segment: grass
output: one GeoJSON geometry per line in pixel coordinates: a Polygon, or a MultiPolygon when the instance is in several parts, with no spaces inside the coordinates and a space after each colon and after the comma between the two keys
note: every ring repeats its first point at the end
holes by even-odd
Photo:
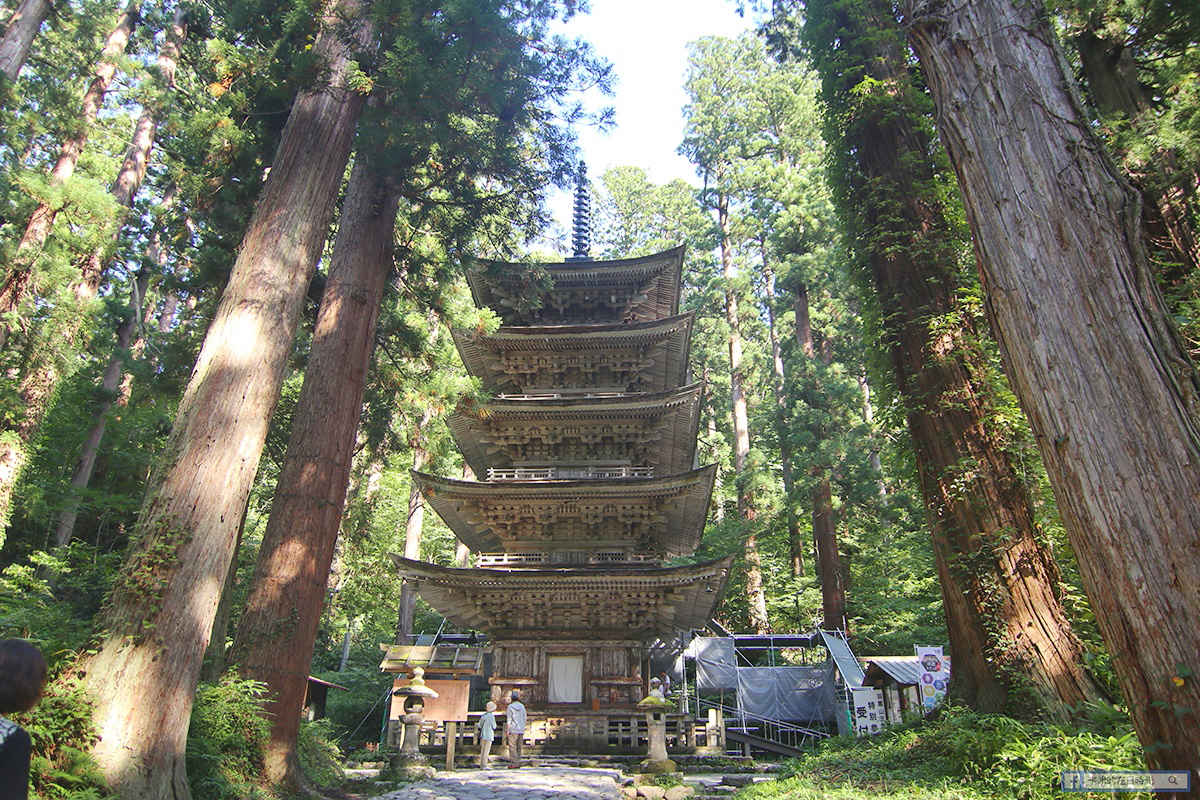
{"type": "MultiPolygon", "coordinates": [[[[958,708],[945,709],[938,720],[892,730],[871,738],[838,737],[827,741],[812,754],[789,762],[777,781],[760,783],[738,792],[737,800],[846,800],[869,797],[878,800],[1063,800],[1058,777],[1063,770],[1145,770],[1137,740],[1125,724],[1113,728],[1110,712],[1103,726],[1068,728],[1044,724],[1028,724],[998,715],[982,715],[958,708]]],[[[1147,794],[1076,793],[1073,798],[1151,797],[1147,794]]]]}

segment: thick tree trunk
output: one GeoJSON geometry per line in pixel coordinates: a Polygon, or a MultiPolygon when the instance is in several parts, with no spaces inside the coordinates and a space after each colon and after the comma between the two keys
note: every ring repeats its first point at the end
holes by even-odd
{"type": "Polygon", "coordinates": [[[357,49],[367,49],[372,34],[356,0],[339,0],[313,49],[328,65],[331,84],[300,93],[293,107],[269,176],[183,398],[168,443],[151,481],[135,533],[137,542],[111,594],[100,626],[106,633],[95,655],[81,661],[100,739],[93,751],[113,790],[127,800],[164,797],[189,798],[183,751],[193,694],[235,542],[239,521],[252,485],[310,279],[326,235],[364,97],[345,87],[346,68],[357,49]],[[350,36],[338,18],[350,17],[350,36]]]}
{"type": "Polygon", "coordinates": [[[399,197],[369,158],[361,155],[355,161],[344,202],[312,345],[270,516],[245,608],[239,624],[232,659],[244,677],[264,681],[272,697],[266,709],[271,721],[271,738],[267,753],[267,778],[274,784],[296,789],[303,784],[297,753],[299,723],[315,641],[347,490],[382,298],[392,260],[391,253],[399,197]]]}
{"type": "Polygon", "coordinates": [[[0,72],[10,81],[15,81],[28,56],[35,38],[52,5],[51,0],[22,0],[10,17],[0,42],[0,72]]]}
{"type": "Polygon", "coordinates": [[[1192,796],[1200,796],[1200,678],[1195,675],[1200,643],[1200,435],[1197,375],[1166,316],[1142,243],[1138,195],[1122,178],[1088,123],[1043,8],[1009,0],[966,0],[953,6],[915,4],[910,15],[910,40],[919,55],[937,108],[941,134],[957,174],[977,250],[986,299],[1009,375],[1033,427],[1086,588],[1151,768],[1192,770],[1192,796]]]}
{"type": "Polygon", "coordinates": [[[1081,666],[1081,649],[1057,594],[1059,573],[1037,527],[1028,492],[993,425],[992,376],[969,310],[959,304],[957,265],[961,246],[939,201],[931,135],[921,125],[921,107],[912,93],[902,40],[886,2],[859,6],[855,18],[820,6],[815,12],[827,37],[835,31],[842,57],[867,67],[868,91],[845,80],[846,69],[822,69],[827,93],[836,89],[846,109],[837,147],[846,171],[843,210],[863,232],[867,274],[878,295],[881,331],[907,417],[940,580],[954,666],[953,691],[977,710],[1022,713],[1037,705],[1061,720],[1072,707],[1099,694],[1081,666]]]}
{"type": "Polygon", "coordinates": [[[743,547],[743,555],[746,571],[746,589],[750,627],[758,633],[769,633],[770,625],[767,613],[760,552],[757,537],[757,508],[746,472],[750,443],[747,403],[745,394],[738,298],[735,284],[737,276],[731,240],[728,198],[723,192],[719,197],[717,209],[721,240],[721,257],[725,287],[725,308],[729,334],[730,381],[734,438],[734,466],[737,483],[737,507],[746,531],[743,547]]]}

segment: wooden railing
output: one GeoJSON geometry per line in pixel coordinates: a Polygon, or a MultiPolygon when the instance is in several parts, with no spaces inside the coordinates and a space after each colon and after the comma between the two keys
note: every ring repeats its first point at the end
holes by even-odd
{"type": "Polygon", "coordinates": [[[619,563],[659,563],[662,557],[646,554],[627,553],[623,551],[569,551],[567,552],[523,552],[501,553],[482,553],[477,556],[476,567],[499,567],[532,564],[596,564],[619,563]]]}
{"type": "MultiPolygon", "coordinates": [[[[530,711],[525,736],[526,745],[533,752],[569,751],[582,753],[637,752],[645,750],[649,744],[645,712],[631,710],[588,715],[552,714],[530,711]]],[[[667,746],[669,752],[720,755],[725,752],[726,744],[723,721],[718,714],[710,713],[701,717],[673,714],[667,714],[667,746]]],[[[426,722],[421,731],[421,746],[436,752],[445,752],[448,733],[454,740],[456,753],[474,755],[479,745],[475,728],[478,712],[473,712],[468,720],[451,725],[440,722],[426,722]]],[[[388,745],[399,746],[399,726],[391,719],[388,726],[388,745]]],[[[502,741],[498,736],[492,751],[493,758],[504,756],[502,741]]]]}
{"type": "Polygon", "coordinates": [[[634,478],[653,478],[653,468],[646,466],[614,466],[556,467],[535,467],[489,468],[487,474],[487,481],[579,480],[634,478]]]}

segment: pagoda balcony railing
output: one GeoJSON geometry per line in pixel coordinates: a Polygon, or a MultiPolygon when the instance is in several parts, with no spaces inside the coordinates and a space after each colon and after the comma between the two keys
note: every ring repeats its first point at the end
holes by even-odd
{"type": "Polygon", "coordinates": [[[609,390],[593,390],[533,390],[521,393],[500,393],[495,397],[502,400],[518,400],[522,401],[539,400],[586,399],[597,398],[627,397],[642,395],[646,392],[613,389],[609,390]]]}
{"type": "Polygon", "coordinates": [[[604,564],[629,563],[661,563],[661,556],[615,550],[609,551],[599,550],[594,551],[524,552],[502,553],[481,553],[477,555],[476,566],[481,568],[547,564],[555,565],[604,564]]]}
{"type": "Polygon", "coordinates": [[[489,468],[487,474],[487,481],[583,480],[631,478],[653,478],[653,468],[648,466],[609,466],[559,467],[533,467],[489,468]]]}

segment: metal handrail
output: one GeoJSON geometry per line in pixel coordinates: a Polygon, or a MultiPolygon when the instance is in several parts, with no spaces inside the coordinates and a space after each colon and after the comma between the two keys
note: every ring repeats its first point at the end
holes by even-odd
{"type": "Polygon", "coordinates": [[[698,702],[699,709],[714,708],[720,710],[727,719],[726,729],[749,731],[751,727],[747,722],[755,723],[766,734],[773,732],[778,735],[764,735],[763,738],[789,745],[798,749],[809,739],[824,739],[830,736],[829,732],[810,728],[790,722],[758,715],[740,708],[731,708],[720,703],[700,698],[698,702]],[[738,725],[730,725],[728,719],[740,721],[738,725]]]}

